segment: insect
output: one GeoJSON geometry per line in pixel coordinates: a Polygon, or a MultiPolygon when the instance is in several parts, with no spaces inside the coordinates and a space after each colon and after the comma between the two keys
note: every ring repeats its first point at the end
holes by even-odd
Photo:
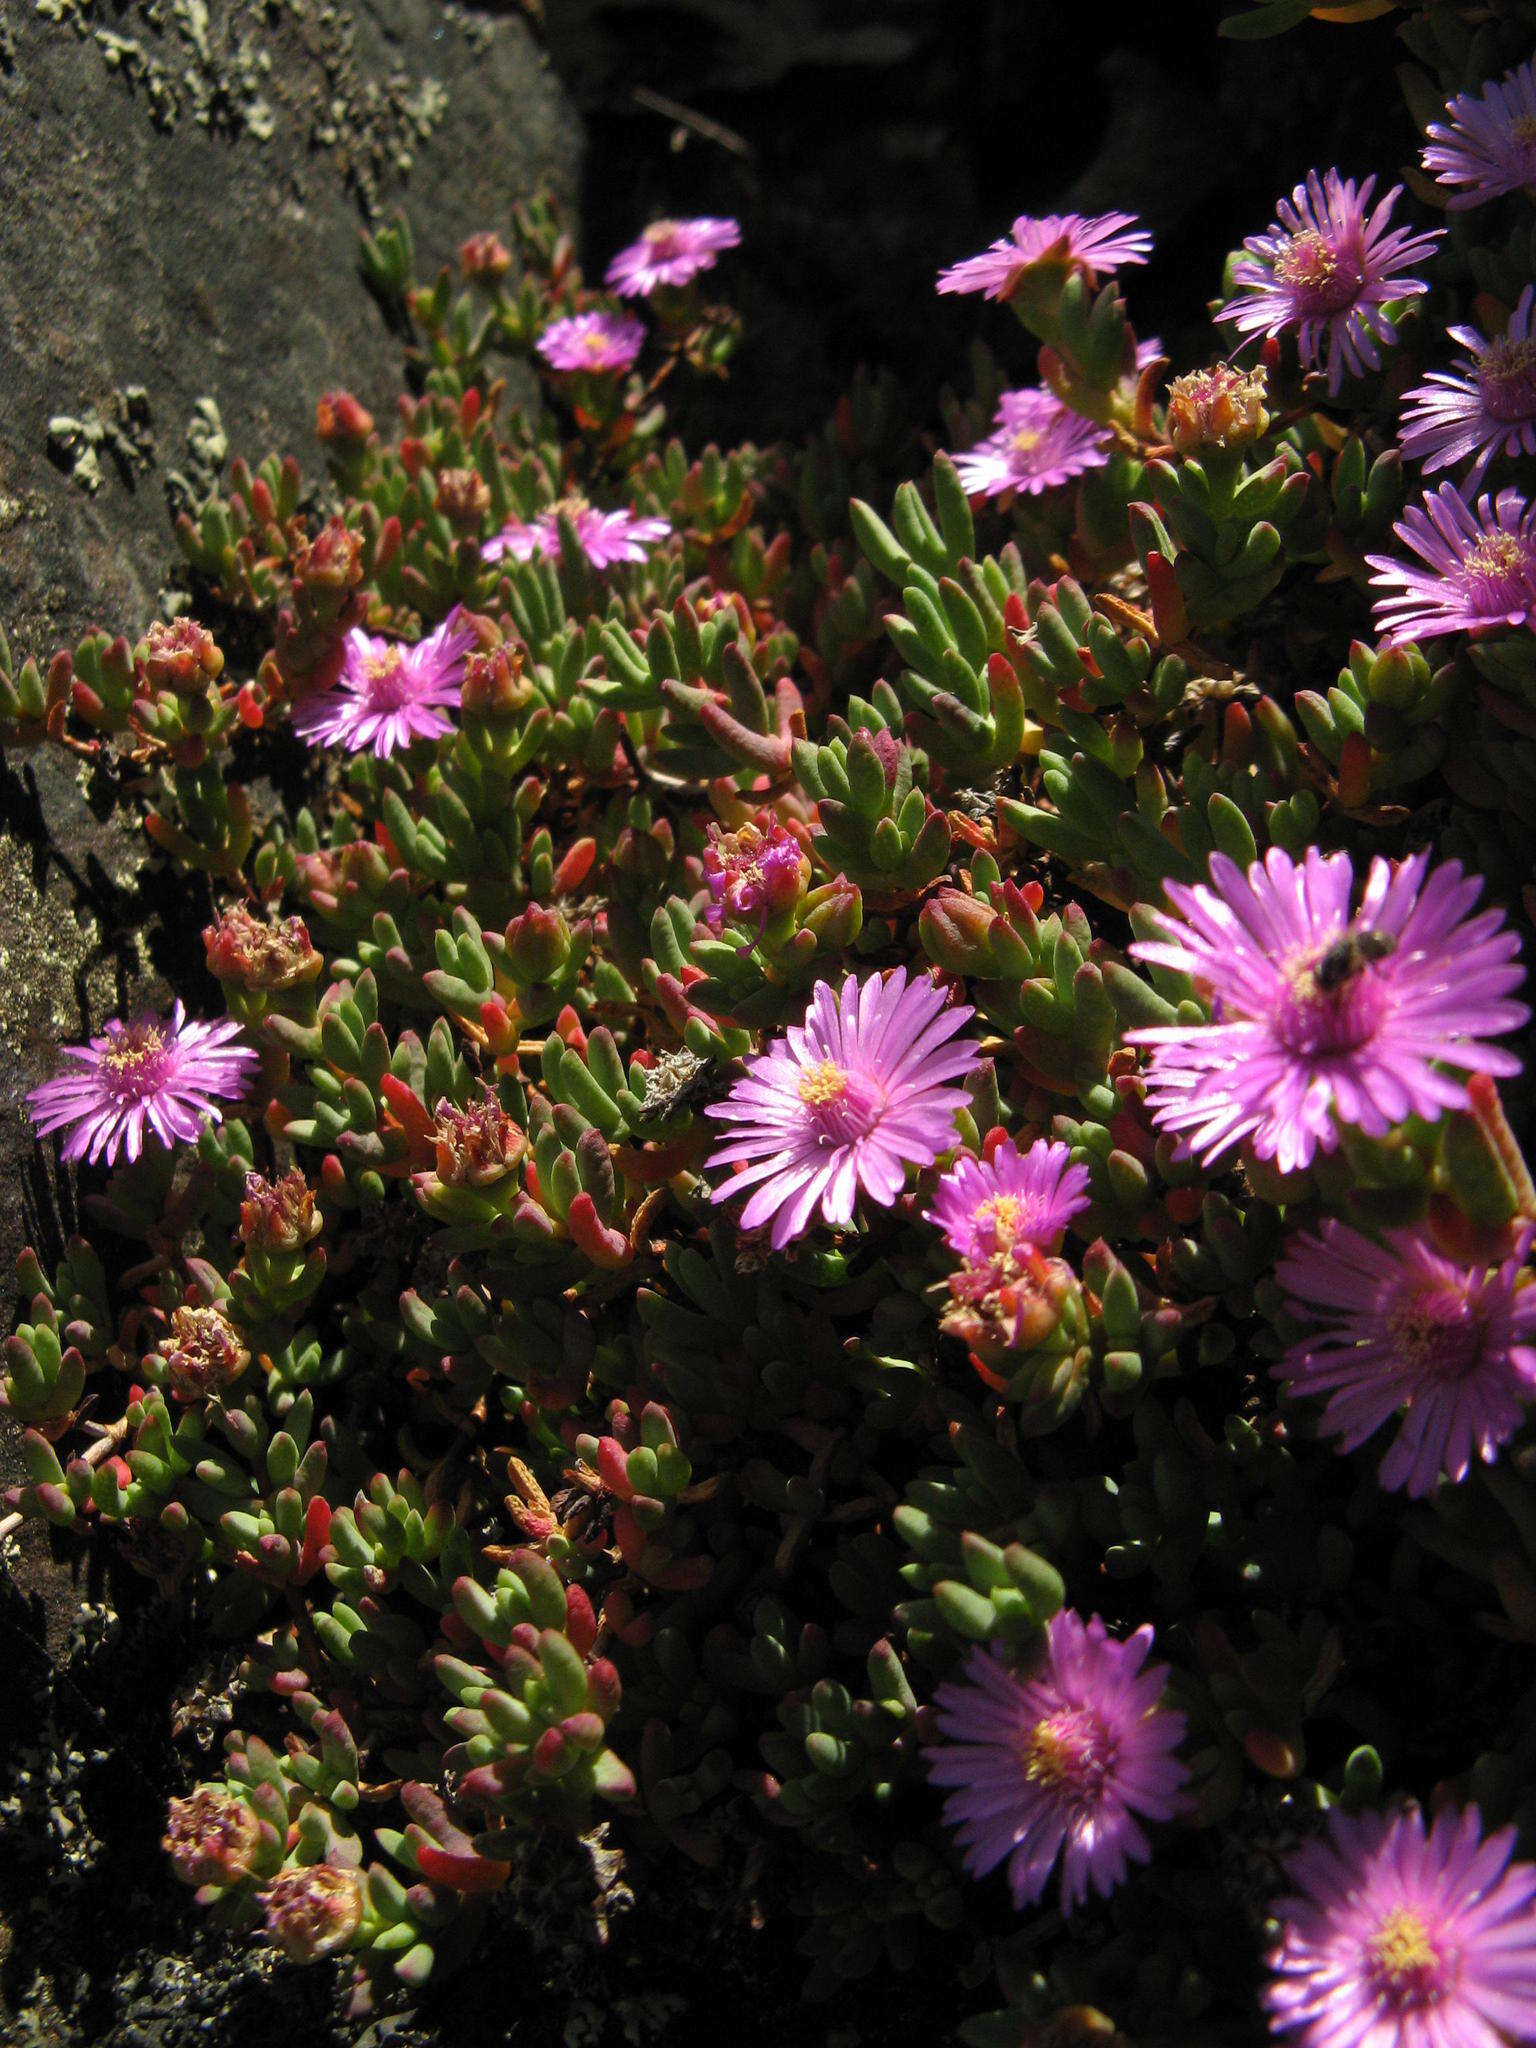
{"type": "Polygon", "coordinates": [[[1395,951],[1396,940],[1387,933],[1369,928],[1358,932],[1347,932],[1328,946],[1320,958],[1314,971],[1315,985],[1324,992],[1332,992],[1341,987],[1366,965],[1387,957],[1395,951]]]}

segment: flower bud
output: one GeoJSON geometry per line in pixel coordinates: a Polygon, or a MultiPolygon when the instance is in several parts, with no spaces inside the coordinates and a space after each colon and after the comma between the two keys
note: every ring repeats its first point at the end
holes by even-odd
{"type": "Polygon", "coordinates": [[[989,905],[958,888],[943,887],[930,897],[919,916],[919,936],[926,954],[945,972],[960,974],[984,970],[989,954],[989,933],[998,913],[989,905]]]}
{"type": "Polygon", "coordinates": [[[260,1823],[251,1808],[236,1794],[210,1787],[198,1787],[189,1797],[170,1800],[166,1831],[161,1841],[178,1879],[191,1886],[233,1886],[249,1876],[261,1839],[260,1823]]]}
{"type": "Polygon", "coordinates": [[[318,401],[316,411],[316,432],[318,440],[327,444],[356,445],[365,442],[374,429],[374,417],[347,391],[335,391],[323,395],[318,401]]]}
{"type": "Polygon", "coordinates": [[[1223,363],[1179,377],[1170,385],[1167,412],[1167,434],[1176,449],[1186,454],[1209,448],[1228,450],[1245,447],[1263,435],[1270,424],[1265,402],[1267,379],[1262,366],[1243,372],[1223,363]]]}
{"type": "Polygon", "coordinates": [[[363,545],[361,536],[346,526],[342,518],[334,517],[327,521],[313,540],[303,544],[296,553],[293,570],[293,583],[310,591],[325,590],[345,593],[357,588],[363,577],[363,545]]]}
{"type": "Polygon", "coordinates": [[[568,962],[571,950],[571,932],[566,920],[558,909],[547,909],[534,903],[507,926],[506,939],[509,963],[513,976],[525,985],[551,981],[568,962]]]}
{"type": "Polygon", "coordinates": [[[884,774],[887,790],[894,787],[903,750],[903,742],[886,727],[864,730],[862,737],[870,745],[881,765],[884,774]]]}
{"type": "Polygon", "coordinates": [[[512,256],[497,235],[491,232],[481,231],[471,235],[460,245],[459,256],[461,271],[465,278],[494,279],[504,275],[511,268],[512,256]]]}
{"type": "Polygon", "coordinates": [[[466,660],[461,691],[462,708],[466,715],[495,719],[515,716],[537,696],[536,686],[524,675],[522,652],[516,645],[504,644],[493,649],[471,652],[466,660]]]}
{"type": "Polygon", "coordinates": [[[310,1963],[346,1947],[364,1916],[362,1886],[355,1872],[325,1863],[284,1869],[261,1894],[267,1939],[294,1963],[310,1963]]]}

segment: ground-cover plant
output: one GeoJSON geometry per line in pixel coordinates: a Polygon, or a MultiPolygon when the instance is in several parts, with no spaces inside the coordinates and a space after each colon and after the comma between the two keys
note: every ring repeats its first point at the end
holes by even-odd
{"type": "MultiPolygon", "coordinates": [[[[1020,326],[944,404],[950,448],[923,448],[882,381],[863,382],[809,447],[684,450],[667,408],[736,353],[734,221],[656,221],[590,285],[546,208],[464,243],[459,273],[419,283],[403,227],[366,241],[364,274],[407,340],[406,391],[386,424],[343,391],[319,400],[323,480],[273,454],[179,521],[192,605],[133,644],[96,633],[43,668],[0,651],[5,744],[62,746],[110,776],[206,917],[207,974],[164,1013],[114,1018],[32,1087],[33,1121],[76,1163],[93,1239],[24,1263],[0,1397],[27,1437],[12,1514],[101,1533],[245,1658],[223,1772],[171,1802],[164,1849],[203,1907],[301,1962],[346,1955],[360,2003],[467,1955],[521,1831],[616,1820],[727,1876],[752,1861],[797,1914],[809,1993],[912,1964],[971,2043],[1252,2041],[1268,2026],[1319,2048],[1475,2048],[1536,2038],[1536,1284],[1536,1191],[1517,1143],[1536,802],[1532,10],[1432,6],[1402,22],[1415,168],[1389,191],[1363,166],[1307,168],[1228,265],[1205,361],[1171,365],[1131,311],[1151,239],[1132,214],[1027,218],[937,283],[1011,308],[1020,326]]],[[[1266,0],[1233,31],[1280,30],[1307,9],[1266,0]]]]}

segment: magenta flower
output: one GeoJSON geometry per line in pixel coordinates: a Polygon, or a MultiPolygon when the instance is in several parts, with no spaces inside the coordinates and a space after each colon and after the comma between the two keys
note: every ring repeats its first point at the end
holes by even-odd
{"type": "Polygon", "coordinates": [[[658,517],[640,516],[627,508],[604,512],[575,497],[558,502],[531,521],[511,521],[482,548],[482,558],[491,563],[507,556],[522,562],[541,555],[557,560],[560,552],[559,516],[563,511],[573,523],[578,541],[593,568],[602,569],[618,563],[643,563],[648,547],[668,538],[672,529],[667,521],[658,517]]]}
{"type": "Polygon", "coordinates": [[[558,534],[552,547],[547,547],[544,521],[542,516],[533,520],[512,519],[492,538],[483,544],[481,551],[482,559],[487,562],[495,562],[509,557],[517,562],[526,562],[547,552],[558,555],[558,534]]]}
{"type": "Polygon", "coordinates": [[[1069,1146],[1038,1139],[1023,1156],[1011,1139],[1004,1139],[987,1159],[962,1155],[938,1183],[933,1206],[923,1218],[943,1232],[947,1245],[966,1260],[986,1261],[998,1252],[1012,1252],[1025,1243],[1053,1252],[1067,1223],[1088,1205],[1089,1174],[1085,1166],[1069,1164],[1069,1146]]]}
{"type": "Polygon", "coordinates": [[[169,1021],[147,1013],[127,1022],[115,1018],[85,1046],[64,1046],[61,1051],[80,1068],[41,1083],[27,1095],[32,1121],[40,1134],[67,1129],[61,1159],[114,1162],[121,1150],[134,1162],[142,1150],[146,1127],[165,1147],[197,1138],[205,1120],[217,1123],[222,1115],[214,1098],[239,1098],[258,1054],[236,1041],[241,1027],[233,1021],[187,1023],[182,1002],[176,1001],[169,1021]]]}
{"type": "Polygon", "coordinates": [[[1154,1632],[1145,1625],[1123,1643],[1109,1637],[1101,1620],[1062,1611],[1050,1623],[1042,1654],[1031,1673],[1018,1677],[983,1647],[970,1650],[962,1681],[945,1682],[934,1694],[939,1726],[947,1741],[924,1752],[934,1784],[954,1788],[944,1803],[944,1820],[957,1831],[968,1875],[981,1877],[1006,1859],[1015,1908],[1038,1902],[1060,1854],[1062,1910],[1084,1903],[1090,1886],[1103,1897],[1125,1880],[1128,1862],[1150,1860],[1150,1844],[1138,1818],[1165,1822],[1183,1810],[1187,1770],[1175,1753],[1185,1731],[1184,1715],[1160,1706],[1168,1669],[1146,1663],[1154,1632]]]}
{"type": "Polygon", "coordinates": [[[1518,940],[1496,909],[1469,916],[1483,884],[1451,860],[1427,875],[1427,853],[1394,865],[1373,858],[1358,909],[1351,911],[1353,872],[1348,854],[1309,850],[1301,867],[1276,847],[1245,872],[1221,853],[1210,857],[1210,886],[1164,885],[1179,916],[1151,913],[1162,937],[1132,944],[1133,955],[1191,977],[1214,1007],[1207,1027],[1178,1024],[1131,1031],[1128,1042],[1152,1046],[1147,1099],[1156,1123],[1181,1135],[1183,1149],[1209,1164],[1245,1140],[1285,1172],[1308,1167],[1317,1149],[1334,1150],[1342,1123],[1379,1138],[1411,1114],[1433,1120],[1466,1102],[1465,1086],[1445,1065],[1513,1075],[1521,1061],[1486,1042],[1528,1020],[1526,1006],[1507,1000],[1523,979],[1518,940]]]}
{"type": "Polygon", "coordinates": [[[628,315],[596,311],[554,320],[540,335],[536,345],[539,352],[554,369],[565,372],[603,372],[627,370],[634,362],[643,344],[645,331],[641,322],[628,315]]]}
{"type": "Polygon", "coordinates": [[[1522,1229],[1513,1255],[1496,1268],[1463,1266],[1441,1255],[1419,1227],[1390,1231],[1380,1244],[1335,1219],[1326,1220],[1318,1233],[1294,1238],[1277,1268],[1288,1315],[1317,1326],[1272,1369],[1295,1395],[1328,1395],[1320,1423],[1324,1434],[1339,1437],[1339,1451],[1352,1452],[1400,1413],[1402,1423],[1380,1469],[1381,1484],[1420,1497],[1432,1492],[1440,1474],[1460,1483],[1475,1455],[1488,1464],[1524,1421],[1524,1406],[1536,1397],[1536,1287],[1521,1275],[1533,1232],[1522,1229]]]}
{"type": "Polygon", "coordinates": [[[770,917],[796,903],[809,873],[809,863],[798,841],[777,819],[769,819],[766,830],[751,821],[730,832],[712,826],[702,857],[705,879],[711,898],[703,913],[706,926],[717,935],[727,921],[754,925],[760,937],[770,917]]]}
{"type": "Polygon", "coordinates": [[[1367,555],[1374,587],[1386,593],[1375,600],[1373,611],[1378,626],[1394,645],[1462,632],[1486,634],[1489,630],[1536,625],[1536,514],[1514,488],[1481,497],[1474,508],[1448,483],[1425,495],[1422,506],[1410,508],[1393,530],[1424,566],[1391,556],[1367,555]]]}
{"type": "Polygon", "coordinates": [[[1392,346],[1398,337],[1387,304],[1423,295],[1428,285],[1405,271],[1431,255],[1441,230],[1416,233],[1406,228],[1388,229],[1387,222],[1403,187],[1394,187],[1371,212],[1367,210],[1376,179],[1369,177],[1358,187],[1331,168],[1321,179],[1314,170],[1277,207],[1278,219],[1264,235],[1249,238],[1232,274],[1236,283],[1252,289],[1228,302],[1218,315],[1245,335],[1275,336],[1294,328],[1303,367],[1327,370],[1329,394],[1338,393],[1346,371],[1356,377],[1381,366],[1377,343],[1392,346]]]}
{"type": "Polygon", "coordinates": [[[1006,392],[999,403],[999,429],[956,459],[956,468],[966,493],[991,497],[1015,491],[1038,495],[1106,462],[1113,438],[1104,427],[1073,412],[1044,387],[1006,392]]]}
{"type": "Polygon", "coordinates": [[[772,1220],[771,1242],[777,1250],[805,1231],[816,1208],[834,1227],[850,1224],[860,1186],[881,1207],[890,1207],[902,1191],[908,1166],[930,1166],[954,1141],[954,1116],[970,1099],[959,1082],[977,1066],[979,1055],[972,1041],[948,1042],[973,1013],[969,1006],[947,1006],[944,993],[925,975],[908,985],[905,967],[885,977],[847,975],[839,995],[824,981],[815,986],[804,1023],[747,1061],[747,1075],[705,1113],[737,1127],[705,1164],[745,1166],[713,1192],[718,1203],[755,1188],[741,1216],[742,1228],[750,1230],[772,1220]]]}
{"type": "Polygon", "coordinates": [[[465,624],[457,607],[438,628],[417,644],[389,641],[354,627],[347,635],[342,672],[336,684],[296,703],[291,717],[294,730],[315,745],[339,745],[354,753],[369,748],[382,759],[420,739],[439,739],[454,730],[445,707],[458,704],[466,657],[475,642],[474,630],[465,624]]]}
{"type": "Polygon", "coordinates": [[[1536,2038],[1536,1865],[1510,1861],[1515,1839],[1512,1826],[1482,1841],[1478,1808],[1441,1810],[1427,1834],[1420,1814],[1329,1813],[1327,1839],[1310,1841],[1289,1860],[1287,1873],[1296,1890],[1273,1906],[1283,1934],[1267,1961],[1276,1978],[1263,1995],[1274,2034],[1299,2034],[1302,2048],[1503,2048],[1536,2038]]]}
{"type": "Polygon", "coordinates": [[[623,297],[647,296],[660,287],[681,287],[715,264],[721,252],[740,243],[740,225],[730,218],[702,217],[681,220],[661,219],[647,227],[636,242],[615,255],[607,269],[605,282],[623,297]]]}
{"type": "Polygon", "coordinates": [[[1447,121],[1431,123],[1427,130],[1429,142],[1422,155],[1423,168],[1445,186],[1467,188],[1453,193],[1446,204],[1453,210],[1471,208],[1518,189],[1536,192],[1536,84],[1530,59],[1498,81],[1485,84],[1479,94],[1457,94],[1446,107],[1447,121]]]}
{"type": "Polygon", "coordinates": [[[1461,489],[1475,490],[1491,460],[1500,452],[1512,456],[1536,454],[1536,341],[1531,332],[1536,286],[1527,285],[1502,334],[1489,341],[1474,327],[1452,327],[1447,334],[1471,353],[1455,358],[1450,371],[1429,371],[1426,382],[1406,394],[1402,453],[1422,462],[1427,474],[1475,457],[1461,489]]]}
{"type": "Polygon", "coordinates": [[[988,250],[940,272],[937,289],[940,294],[984,293],[990,299],[1007,300],[1028,271],[1042,264],[1069,264],[1083,272],[1090,284],[1124,266],[1146,263],[1152,249],[1150,234],[1138,228],[1136,215],[1113,212],[1095,218],[1074,214],[1016,218],[1008,235],[991,244],[988,250]]]}

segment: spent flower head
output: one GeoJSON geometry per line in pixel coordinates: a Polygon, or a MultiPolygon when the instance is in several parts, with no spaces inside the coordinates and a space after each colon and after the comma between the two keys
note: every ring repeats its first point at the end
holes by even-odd
{"type": "Polygon", "coordinates": [[[250,1362],[250,1352],[222,1309],[217,1305],[181,1305],[172,1312],[170,1336],[159,1345],[170,1389],[179,1399],[191,1402],[224,1395],[242,1377],[250,1362]]]}
{"type": "Polygon", "coordinates": [[[1123,1642],[1110,1637],[1101,1620],[1065,1610],[1054,1616],[1034,1666],[1017,1673],[981,1646],[971,1649],[960,1680],[945,1682],[934,1695],[942,1743],[926,1751],[930,1779],[948,1790],[943,1818],[958,1833],[968,1874],[978,1878],[1006,1860],[1016,1908],[1038,1903],[1060,1858],[1062,1911],[1084,1904],[1090,1888],[1106,1897],[1125,1879],[1130,1861],[1150,1861],[1151,1846],[1142,1821],[1167,1821],[1183,1810],[1187,1770],[1176,1754],[1185,1726],[1183,1714],[1162,1707],[1167,1667],[1147,1662],[1154,1631],[1145,1625],[1123,1642]]]}
{"type": "Polygon", "coordinates": [[[260,1893],[266,1938],[291,1961],[302,1964],[317,1961],[346,1947],[362,1921],[364,1904],[361,1880],[352,1870],[326,1864],[292,1866],[281,1871],[260,1893]]]}
{"type": "Polygon", "coordinates": [[[1536,1865],[1511,1861],[1516,1832],[1511,1826],[1483,1839],[1478,1808],[1442,1808],[1427,1831],[1421,1814],[1329,1813],[1326,1833],[1291,1856],[1286,1870],[1294,1891],[1273,1905],[1282,1936],[1267,1960],[1273,1977],[1264,1997],[1274,2034],[1296,2036],[1299,2048],[1502,2048],[1536,2039],[1536,1865]]]}
{"type": "Polygon", "coordinates": [[[185,1797],[170,1799],[166,1827],[161,1843],[176,1876],[187,1885],[229,1888],[248,1878],[261,1845],[261,1825],[251,1807],[236,1794],[217,1787],[201,1786],[185,1797]]]}
{"type": "Polygon", "coordinates": [[[1213,1006],[1210,1024],[1154,1026],[1127,1033],[1130,1042],[1152,1047],[1147,1099],[1155,1122],[1208,1164],[1244,1142],[1284,1172],[1308,1167],[1318,1149],[1333,1151],[1344,1124],[1379,1138],[1412,1114],[1432,1120],[1467,1103],[1465,1085],[1447,1066],[1506,1076],[1520,1071],[1519,1059],[1487,1042],[1525,1023],[1527,1008],[1508,999],[1523,981],[1518,938],[1495,909],[1471,915],[1483,884],[1452,860],[1429,872],[1427,853],[1396,864],[1373,858],[1358,906],[1352,908],[1353,870],[1349,855],[1309,850],[1301,865],[1274,847],[1245,872],[1222,853],[1211,856],[1209,885],[1164,885],[1175,914],[1152,912],[1160,937],[1132,944],[1135,956],[1191,977],[1213,1006]]]}
{"type": "Polygon", "coordinates": [[[1401,1423],[1380,1468],[1381,1485],[1421,1497],[1433,1491],[1441,1474],[1455,1483],[1464,1479],[1474,1457],[1488,1464],[1521,1425],[1536,1392],[1536,1279],[1525,1267],[1532,1229],[1522,1229],[1512,1254],[1498,1266],[1466,1265],[1442,1255],[1422,1226],[1392,1230],[1379,1243],[1332,1217],[1315,1233],[1293,1238],[1277,1268],[1287,1314],[1312,1327],[1272,1370],[1298,1396],[1327,1395],[1320,1426],[1348,1453],[1397,1417],[1401,1423]]]}
{"type": "Polygon", "coordinates": [[[1381,592],[1373,607],[1377,626],[1394,645],[1464,632],[1481,635],[1502,629],[1531,628],[1536,622],[1536,512],[1513,487],[1479,498],[1473,507],[1447,482],[1406,512],[1392,530],[1419,561],[1378,554],[1367,555],[1372,585],[1381,592]]]}
{"type": "Polygon", "coordinates": [[[325,965],[301,917],[294,915],[275,923],[254,914],[243,904],[235,903],[202,932],[208,969],[217,979],[250,992],[283,991],[314,980],[325,965]]]}
{"type": "Polygon", "coordinates": [[[238,1042],[240,1026],[232,1021],[188,1022],[179,999],[168,1019],[147,1013],[128,1021],[115,1019],[85,1045],[60,1049],[76,1068],[34,1087],[27,1099],[34,1127],[41,1133],[67,1130],[61,1158],[113,1164],[121,1151],[132,1162],[140,1156],[146,1133],[167,1147],[196,1138],[206,1121],[220,1121],[219,1101],[241,1097],[258,1055],[238,1042]]]}
{"type": "Polygon", "coordinates": [[[1486,83],[1479,92],[1456,94],[1445,108],[1446,120],[1429,123],[1422,160],[1424,169],[1452,191],[1447,203],[1452,210],[1475,207],[1514,191],[1536,192],[1536,60],[1527,60],[1499,80],[1486,83]]]}
{"type": "Polygon", "coordinates": [[[1169,387],[1166,417],[1168,439],[1180,453],[1193,454],[1207,449],[1234,450],[1250,445],[1267,431],[1270,416],[1266,407],[1267,374],[1262,364],[1246,371],[1220,362],[1174,379],[1169,387]]]}
{"type": "Polygon", "coordinates": [[[1388,306],[1423,295],[1428,284],[1408,271],[1432,255],[1441,230],[1419,232],[1387,224],[1403,187],[1394,187],[1372,208],[1373,176],[1358,185],[1331,168],[1322,178],[1314,171],[1276,206],[1278,218],[1264,234],[1248,238],[1233,271],[1234,282],[1245,290],[1227,302],[1219,316],[1244,336],[1295,333],[1303,367],[1326,371],[1329,393],[1337,395],[1346,373],[1357,377],[1381,367],[1380,347],[1394,345],[1398,334],[1388,306]]]}
{"type": "Polygon", "coordinates": [[[723,1102],[708,1105],[706,1114],[736,1127],[705,1163],[742,1167],[713,1191],[717,1203],[753,1189],[740,1218],[745,1230],[772,1222],[771,1242],[777,1250],[803,1233],[818,1207],[829,1225],[848,1226],[861,1188],[878,1206],[890,1207],[904,1189],[908,1167],[931,1165],[954,1141],[954,1116],[969,1100],[960,1082],[975,1068],[979,1057],[973,1042],[954,1037],[973,1012],[969,1006],[953,1006],[926,975],[910,982],[901,967],[884,977],[847,975],[839,993],[826,982],[817,983],[804,1022],[746,1061],[747,1072],[723,1102]]]}
{"type": "Polygon", "coordinates": [[[705,880],[711,898],[703,913],[705,925],[718,934],[727,921],[752,926],[759,938],[771,917],[795,905],[810,875],[810,864],[798,840],[778,820],[768,816],[763,823],[749,821],[731,831],[711,824],[702,858],[705,880]]]}
{"type": "Polygon", "coordinates": [[[526,1134],[490,1090],[463,1108],[446,1099],[438,1101],[434,1121],[435,1173],[444,1185],[480,1188],[502,1180],[514,1170],[526,1147],[526,1134]]]}
{"type": "Polygon", "coordinates": [[[315,1211],[313,1193],[301,1169],[295,1166],[273,1179],[253,1171],[246,1176],[240,1209],[239,1234],[245,1249],[270,1254],[290,1253],[305,1247],[322,1228],[322,1221],[315,1211]]]}

